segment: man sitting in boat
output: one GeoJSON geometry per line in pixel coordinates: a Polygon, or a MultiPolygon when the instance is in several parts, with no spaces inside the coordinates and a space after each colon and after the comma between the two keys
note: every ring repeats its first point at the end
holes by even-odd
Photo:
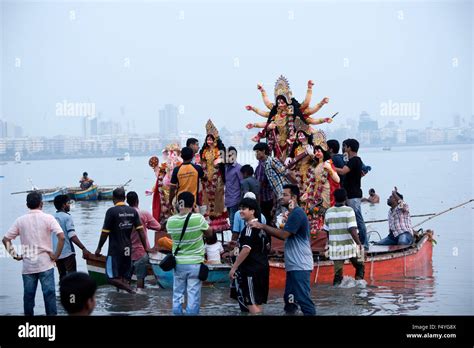
{"type": "Polygon", "coordinates": [[[90,188],[93,185],[94,181],[90,178],[88,177],[88,173],[86,172],[84,172],[82,177],[79,182],[80,183],[80,187],[82,190],[86,190],[90,188]]]}
{"type": "Polygon", "coordinates": [[[391,196],[387,199],[387,203],[391,208],[388,213],[389,231],[389,236],[374,244],[379,245],[410,245],[414,242],[413,236],[413,232],[410,214],[408,205],[403,200],[403,195],[399,192],[395,186],[391,196]]]}

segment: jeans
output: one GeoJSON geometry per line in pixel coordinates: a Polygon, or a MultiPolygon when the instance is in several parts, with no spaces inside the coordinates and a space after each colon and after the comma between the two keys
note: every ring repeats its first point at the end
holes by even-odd
{"type": "Polygon", "coordinates": [[[351,207],[354,210],[358,229],[359,237],[361,244],[363,244],[366,249],[368,249],[368,244],[366,228],[361,209],[361,199],[359,198],[354,198],[350,199],[347,199],[347,206],[351,207]]]}
{"type": "Polygon", "coordinates": [[[411,245],[413,242],[413,237],[411,233],[409,232],[405,232],[400,234],[396,237],[395,238],[391,232],[390,232],[388,236],[383,239],[375,244],[378,245],[411,245]]]}
{"type": "Polygon", "coordinates": [[[296,311],[299,305],[304,315],[316,315],[316,308],[310,296],[311,288],[310,279],[311,271],[288,271],[286,274],[286,280],[284,298],[285,305],[284,309],[287,314],[294,314],[296,311]]]}
{"type": "Polygon", "coordinates": [[[57,315],[54,275],[54,268],[52,268],[43,272],[31,274],[23,274],[24,296],[23,295],[24,311],[25,316],[33,316],[34,314],[35,298],[38,281],[40,281],[45,305],[46,315],[57,315]]]}
{"type": "Polygon", "coordinates": [[[227,208],[228,212],[230,221],[230,230],[233,231],[234,218],[235,214],[239,209],[239,205],[234,205],[236,206],[228,207],[227,208]]]}
{"type": "Polygon", "coordinates": [[[200,264],[177,264],[174,270],[173,291],[173,314],[178,315],[183,315],[183,305],[186,292],[187,294],[187,298],[186,315],[197,315],[199,314],[201,299],[201,290],[202,282],[198,279],[200,264]]]}

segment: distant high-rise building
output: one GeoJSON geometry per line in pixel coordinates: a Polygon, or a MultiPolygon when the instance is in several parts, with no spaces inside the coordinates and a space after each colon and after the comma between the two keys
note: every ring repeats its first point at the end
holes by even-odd
{"type": "Polygon", "coordinates": [[[2,120],[0,120],[0,138],[6,138],[7,136],[7,122],[2,120]]]}
{"type": "Polygon", "coordinates": [[[91,134],[91,128],[90,121],[89,117],[83,117],[82,128],[83,139],[84,138],[90,138],[91,134]]]}
{"type": "Polygon", "coordinates": [[[359,132],[370,131],[374,131],[378,129],[378,123],[375,119],[374,121],[367,112],[364,111],[360,114],[359,119],[359,124],[358,128],[359,132]]]}
{"type": "Polygon", "coordinates": [[[171,104],[166,104],[163,109],[159,109],[159,133],[162,137],[167,138],[178,135],[178,108],[171,104]]]}
{"type": "Polygon", "coordinates": [[[23,128],[20,126],[15,125],[14,128],[14,136],[15,138],[19,138],[23,137],[23,128]]]}
{"type": "Polygon", "coordinates": [[[90,135],[93,136],[97,136],[98,134],[98,119],[99,118],[95,117],[91,119],[90,120],[90,135]]]}
{"type": "Polygon", "coordinates": [[[459,128],[461,125],[461,116],[459,114],[455,114],[453,117],[453,125],[455,128],[459,128]]]}

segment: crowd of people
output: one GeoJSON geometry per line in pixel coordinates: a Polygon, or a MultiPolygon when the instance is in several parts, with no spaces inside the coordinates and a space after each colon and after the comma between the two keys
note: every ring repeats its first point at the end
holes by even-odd
{"type": "MultiPolygon", "coordinates": [[[[284,312],[292,315],[300,309],[304,315],[316,315],[316,309],[311,296],[311,277],[314,253],[326,254],[334,263],[334,286],[342,282],[344,261],[349,259],[355,269],[355,280],[364,279],[364,251],[370,248],[360,204],[364,200],[360,181],[372,169],[365,165],[359,155],[359,143],[355,138],[342,141],[342,155],[338,140],[326,140],[324,133],[309,126],[325,122],[330,123],[332,119],[311,119],[312,115],[329,101],[325,98],[313,108],[309,107],[313,83],[309,81],[305,101],[301,105],[291,95],[287,81],[280,77],[275,88],[275,105],[269,101],[263,86],[258,85],[268,111],[261,111],[251,106],[246,107],[267,118],[267,122],[246,125],[250,129],[255,127],[264,129],[253,139],[259,142],[253,147],[258,164],[255,169],[249,164],[240,165],[236,147],[225,147],[214,124],[209,120],[206,125],[206,136],[201,149],[198,139],[190,138],[183,149],[174,144],[163,150],[161,164],[157,155],[148,161],[156,176],[155,186],[146,193],[152,196],[152,213],[139,209],[139,195],[133,191],[126,193],[123,187],[113,190],[113,206],[107,210],[95,255],[100,256],[105,241],[109,240],[105,268],[108,282],[120,289],[133,293],[144,288],[150,253],[160,251],[175,254],[176,264],[173,271],[173,287],[172,314],[199,315],[202,281],[199,276],[203,263],[215,264],[224,261],[223,254],[227,253],[232,264],[229,274],[231,298],[236,299],[242,312],[261,313],[268,298],[270,273],[269,260],[274,244],[282,240],[286,276],[284,312]],[[232,240],[223,246],[215,234],[228,230],[232,231],[232,240]],[[148,228],[155,231],[154,246],[150,246],[147,235],[148,228]],[[132,272],[137,275],[137,289],[130,284],[132,272]]],[[[54,217],[43,212],[41,194],[33,191],[26,196],[29,213],[17,219],[3,239],[4,245],[15,260],[23,260],[24,315],[33,315],[34,301],[38,279],[41,283],[47,315],[56,315],[54,265],[59,269],[61,302],[70,314],[89,314],[95,305],[95,288],[85,274],[77,273],[74,244],[81,249],[85,259],[91,254],[78,238],[71,215],[68,196],[56,196],[54,203],[57,210],[54,217]],[[76,291],[82,292],[80,304],[66,304],[68,295],[76,291]],[[10,241],[19,235],[24,254],[18,255],[10,241]]],[[[390,232],[378,245],[413,244],[413,234],[408,206],[403,200],[403,195],[395,188],[387,202],[390,207],[388,219],[390,232]]],[[[376,203],[380,200],[372,188],[366,201],[376,203]]],[[[84,184],[91,181],[84,172],[84,184]]]]}

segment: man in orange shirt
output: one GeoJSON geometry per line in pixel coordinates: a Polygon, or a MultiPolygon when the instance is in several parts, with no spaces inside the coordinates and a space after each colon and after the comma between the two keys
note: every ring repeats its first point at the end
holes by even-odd
{"type": "Polygon", "coordinates": [[[179,166],[174,168],[171,179],[169,202],[169,206],[173,209],[172,203],[175,196],[183,192],[191,192],[194,196],[195,202],[198,202],[199,185],[199,181],[204,175],[202,168],[198,165],[192,163],[194,153],[192,149],[188,147],[184,147],[181,151],[181,156],[184,162],[179,166]]]}

